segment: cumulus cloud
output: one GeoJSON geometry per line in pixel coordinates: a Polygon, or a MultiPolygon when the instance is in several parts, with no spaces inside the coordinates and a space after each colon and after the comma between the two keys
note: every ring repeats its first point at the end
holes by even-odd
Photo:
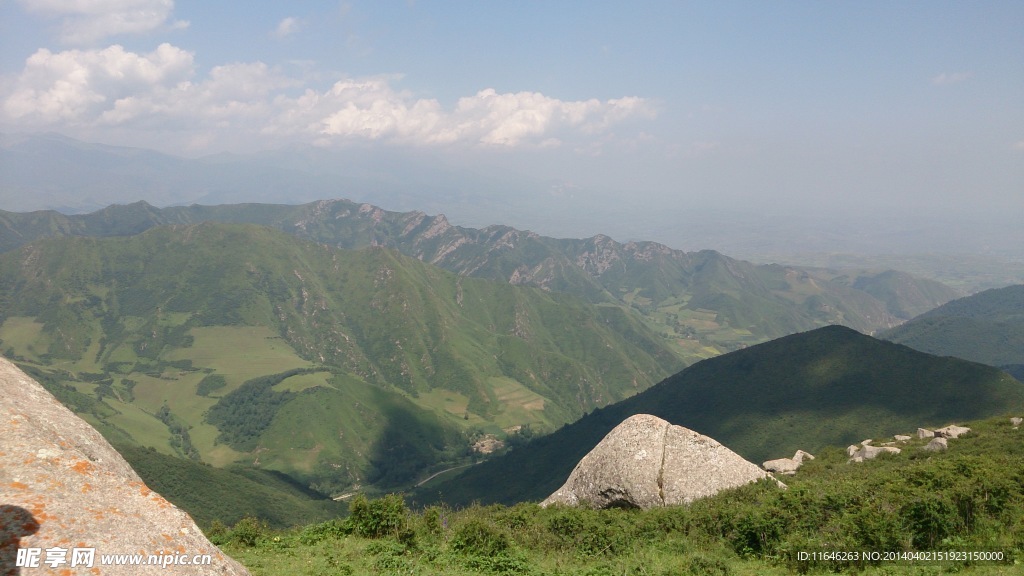
{"type": "Polygon", "coordinates": [[[193,74],[193,54],[168,44],[163,44],[147,55],[129,52],[117,44],[102,50],[72,50],[55,53],[42,48],[27,59],[25,68],[16,83],[13,92],[4,100],[3,109],[7,117],[40,123],[69,122],[73,124],[93,122],[123,99],[132,99],[134,95],[151,93],[154,87],[168,87],[185,80],[193,74]]]}
{"type": "Polygon", "coordinates": [[[382,76],[339,80],[324,91],[302,87],[302,83],[261,62],[236,63],[215,67],[199,78],[193,53],[165,43],[150,53],[133,53],[116,44],[105,49],[53,52],[42,48],[28,58],[22,72],[1,97],[3,118],[18,127],[55,129],[63,126],[110,127],[150,131],[199,129],[205,132],[204,141],[216,141],[209,131],[219,131],[226,141],[258,136],[267,141],[293,140],[322,143],[334,141],[369,141],[423,146],[463,144],[498,147],[532,146],[541,147],[559,146],[566,141],[604,140],[611,137],[610,128],[633,118],[652,118],[656,111],[648,100],[636,97],[566,101],[535,92],[500,93],[491,88],[460,98],[448,108],[436,99],[420,98],[394,87],[400,76],[382,76]]]}
{"type": "Polygon", "coordinates": [[[933,85],[940,86],[960,83],[970,79],[974,75],[970,72],[965,72],[947,73],[943,72],[931,78],[931,82],[933,85]]]}
{"type": "Polygon", "coordinates": [[[272,33],[273,36],[279,38],[284,38],[298,31],[301,22],[295,17],[286,17],[280,21],[278,25],[272,33]]]}
{"type": "Polygon", "coordinates": [[[174,0],[18,0],[29,11],[48,18],[58,19],[60,26],[60,38],[63,43],[74,45],[88,45],[112,36],[122,34],[140,34],[167,27],[172,28],[183,28],[188,26],[188,21],[170,21],[174,6],[174,0]]]}
{"type": "Polygon", "coordinates": [[[535,92],[499,93],[493,89],[484,89],[473,95],[460,98],[450,112],[435,99],[417,99],[391,88],[388,77],[367,80],[338,82],[324,94],[307,93],[302,100],[324,111],[330,111],[319,123],[317,132],[331,137],[397,141],[414,144],[445,144],[461,142],[500,146],[516,146],[526,144],[549,146],[558,144],[561,137],[573,132],[593,134],[631,116],[653,116],[653,108],[643,99],[631,98],[603,101],[595,99],[583,101],[564,101],[535,92]]]}

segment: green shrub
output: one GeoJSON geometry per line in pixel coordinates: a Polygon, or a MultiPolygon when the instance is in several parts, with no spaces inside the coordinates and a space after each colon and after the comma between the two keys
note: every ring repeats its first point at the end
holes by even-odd
{"type": "Polygon", "coordinates": [[[389,494],[381,498],[369,500],[361,494],[354,497],[349,507],[348,525],[351,532],[359,536],[370,538],[379,538],[387,536],[398,536],[404,532],[408,533],[408,510],[402,496],[397,494],[389,494]]]}
{"type": "Polygon", "coordinates": [[[215,519],[210,524],[207,530],[205,530],[205,534],[212,544],[219,546],[226,544],[230,539],[230,529],[219,520],[215,519]]]}
{"type": "MultiPolygon", "coordinates": [[[[729,576],[731,572],[727,564],[720,559],[700,555],[696,555],[686,559],[683,563],[681,572],[686,575],[699,576],[729,576]]],[[[674,570],[665,573],[666,575],[678,573],[674,570]]]]}
{"type": "Polygon", "coordinates": [[[247,516],[238,521],[232,529],[230,536],[230,540],[234,542],[245,546],[252,547],[256,545],[265,535],[267,531],[266,523],[252,516],[247,516]]]}
{"type": "Polygon", "coordinates": [[[336,520],[329,520],[329,521],[317,524],[311,524],[302,529],[298,537],[301,544],[308,545],[312,545],[324,540],[336,540],[351,532],[344,523],[336,520]]]}
{"type": "Polygon", "coordinates": [[[511,547],[509,538],[501,529],[491,523],[479,518],[471,518],[470,520],[456,529],[451,545],[452,550],[466,556],[489,557],[507,552],[511,547]]]}

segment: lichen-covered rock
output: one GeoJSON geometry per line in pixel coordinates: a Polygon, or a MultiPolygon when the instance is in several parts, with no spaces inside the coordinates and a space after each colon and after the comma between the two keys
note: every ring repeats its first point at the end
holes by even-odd
{"type": "Polygon", "coordinates": [[[1024,424],[1024,418],[1018,417],[1011,417],[1010,420],[1011,424],[1015,429],[1019,427],[1023,422],[1024,424]]]}
{"type": "Polygon", "coordinates": [[[624,507],[644,509],[686,503],[764,478],[772,478],[769,474],[712,439],[680,426],[675,426],[658,417],[644,414],[630,417],[614,429],[589,453],[579,462],[563,486],[542,502],[542,507],[554,504],[585,505],[597,508],[624,507]]]}
{"type": "Polygon", "coordinates": [[[947,439],[943,437],[934,437],[925,447],[924,445],[923,450],[927,451],[938,452],[947,450],[948,446],[947,439]]]}
{"type": "Polygon", "coordinates": [[[23,560],[34,554],[38,568],[22,568],[21,573],[82,573],[102,575],[248,575],[248,571],[209,542],[189,516],[147,487],[129,465],[98,432],[61,404],[39,384],[7,360],[0,359],[0,483],[0,574],[5,574],[8,566],[12,572],[21,547],[23,560]],[[139,554],[141,565],[104,565],[102,556],[139,554]],[[158,561],[169,566],[147,565],[151,555],[158,561]],[[209,555],[210,564],[196,565],[192,562],[205,562],[204,555],[209,555]]]}
{"type": "Polygon", "coordinates": [[[932,438],[936,435],[934,431],[922,428],[918,428],[917,433],[917,437],[920,439],[932,438]]]}

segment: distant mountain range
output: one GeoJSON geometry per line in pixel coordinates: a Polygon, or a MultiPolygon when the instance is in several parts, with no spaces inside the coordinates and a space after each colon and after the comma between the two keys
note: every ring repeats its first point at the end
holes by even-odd
{"type": "Polygon", "coordinates": [[[909,215],[871,207],[826,210],[823,206],[761,208],[715,204],[714,189],[680,191],[654,205],[629,200],[630,189],[609,189],[530,175],[526,171],[479,163],[479,158],[436,154],[421,148],[379,147],[374,149],[291,147],[250,154],[220,154],[195,158],[173,156],[150,150],[85,142],[54,133],[0,134],[0,208],[12,211],[55,209],[67,213],[83,213],[142,200],[158,206],[198,204],[215,205],[248,202],[300,204],[323,198],[348,198],[398,211],[420,210],[430,214],[447,214],[453,223],[478,227],[499,223],[561,237],[588,237],[600,233],[622,240],[654,240],[689,252],[707,248],[762,264],[774,262],[837,269],[902,270],[962,289],[962,294],[1024,281],[1024,229],[1011,214],[970,215],[915,212],[909,215]]]}
{"type": "Polygon", "coordinates": [[[995,368],[958,359],[932,356],[835,326],[789,336],[698,363],[633,397],[593,412],[558,431],[466,471],[455,478],[423,489],[418,496],[422,501],[436,500],[440,495],[447,503],[540,501],[560,486],[576,463],[614,427],[631,415],[648,413],[711,437],[757,464],[767,459],[792,455],[798,448],[812,452],[828,445],[847,445],[869,437],[880,439],[926,427],[1024,410],[1024,385],[995,368]]]}
{"type": "Polygon", "coordinates": [[[39,238],[51,236],[119,236],[137,234],[154,226],[206,222],[252,223],[274,227],[304,239],[341,248],[384,246],[463,276],[477,277],[573,294],[593,304],[625,306],[666,339],[689,362],[784,335],[829,324],[843,324],[867,333],[891,327],[960,295],[957,291],[936,282],[893,271],[856,273],[773,265],[755,265],[708,250],[688,254],[653,242],[619,243],[603,235],[585,239],[554,239],[500,225],[477,229],[452,226],[443,215],[429,216],[421,212],[390,212],[371,205],[333,199],[298,206],[253,204],[156,208],[145,203],[111,206],[91,214],[69,216],[53,211],[18,213],[0,211],[0,250],[7,250],[39,238]]]}
{"type": "Polygon", "coordinates": [[[994,366],[1009,368],[1014,374],[1024,374],[1024,285],[1016,285],[997,289],[993,289],[952,301],[920,315],[902,325],[879,334],[882,338],[909,346],[915,349],[941,356],[953,356],[994,366]]]}

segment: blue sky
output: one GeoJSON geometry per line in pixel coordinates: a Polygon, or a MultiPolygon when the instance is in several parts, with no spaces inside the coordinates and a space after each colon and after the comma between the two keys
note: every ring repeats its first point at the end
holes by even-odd
{"type": "Polygon", "coordinates": [[[91,141],[146,147],[191,156],[227,151],[246,152],[288,145],[416,151],[446,159],[524,172],[612,197],[628,195],[659,208],[715,201],[725,206],[809,206],[827,210],[865,204],[917,214],[930,211],[1024,213],[1024,2],[921,2],[534,2],[404,1],[214,2],[194,0],[7,0],[0,3],[0,131],[54,131],[91,141]]]}

